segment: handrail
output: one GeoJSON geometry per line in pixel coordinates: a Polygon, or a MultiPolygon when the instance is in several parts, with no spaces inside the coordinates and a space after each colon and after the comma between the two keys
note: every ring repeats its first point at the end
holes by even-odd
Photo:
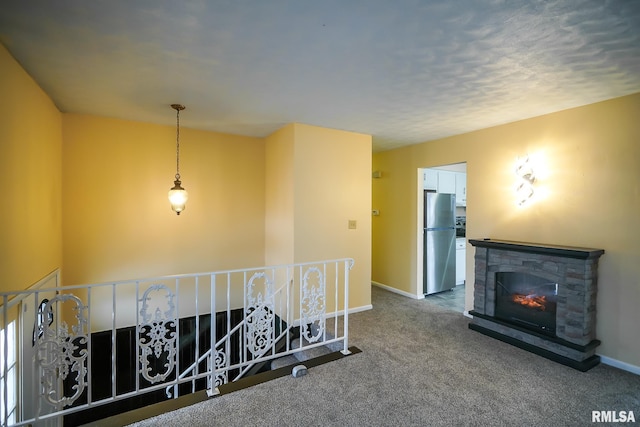
{"type": "MultiPolygon", "coordinates": [[[[189,366],[180,373],[178,377],[179,380],[183,379],[194,370],[196,366],[207,359],[211,354],[211,349],[209,349],[189,366]]],[[[232,329],[222,338],[216,343],[216,347],[221,344],[232,335],[244,326],[248,317],[255,317],[253,312],[248,315],[237,325],[232,329]]],[[[256,364],[255,364],[245,366],[239,375],[234,378],[234,382],[239,379],[256,364]]],[[[288,333],[290,332],[292,326],[288,326],[285,330],[278,335],[275,340],[277,342],[288,333]]],[[[176,386],[167,386],[167,397],[171,398],[170,389],[176,386]]],[[[266,349],[259,354],[259,358],[263,356],[271,349],[266,349]]],[[[260,360],[262,363],[264,360],[260,360]]]]}
{"type": "Polygon", "coordinates": [[[3,391],[3,410],[11,399],[19,404],[11,413],[3,412],[2,426],[21,426],[86,410],[164,388],[168,396],[175,398],[183,391],[179,385],[191,382],[194,391],[197,381],[206,379],[210,395],[217,394],[219,386],[243,377],[257,364],[331,343],[343,343],[343,353],[348,354],[348,312],[349,272],[353,266],[353,258],[332,260],[117,281],[85,285],[44,287],[0,293],[0,328],[3,332],[17,321],[24,325],[13,341],[0,338],[0,353],[4,362],[0,364],[0,387],[3,391]],[[284,340],[295,326],[300,326],[301,344],[294,349],[284,340]],[[7,375],[14,366],[5,362],[12,357],[23,362],[16,365],[17,374],[7,375]],[[90,387],[94,382],[107,380],[104,387],[90,387]],[[131,336],[134,346],[130,348],[123,339],[131,336]],[[199,321],[204,316],[210,317],[209,325],[199,321]],[[132,372],[123,372],[122,366],[131,365],[132,372]],[[278,342],[287,343],[281,348],[275,347],[278,342]],[[199,367],[206,361],[207,367],[199,367]]]}
{"type": "MultiPolygon", "coordinates": [[[[354,263],[353,258],[340,258],[328,260],[290,264],[281,264],[270,266],[256,267],[252,267],[244,269],[239,269],[212,271],[206,272],[190,273],[162,276],[155,276],[137,279],[128,279],[113,281],[108,281],[91,284],[66,285],[62,287],[63,290],[85,289],[88,287],[98,287],[128,284],[135,282],[147,282],[160,281],[189,278],[198,276],[217,275],[222,275],[255,271],[260,271],[278,269],[282,269],[293,266],[300,267],[317,265],[324,263],[347,262],[349,266],[349,270],[353,267],[354,263]]],[[[0,292],[0,296],[8,295],[28,294],[33,293],[28,289],[26,290],[17,290],[0,292]]],[[[61,288],[43,288],[39,291],[52,291],[61,288]]],[[[56,270],[48,275],[56,273],[56,270]]]]}

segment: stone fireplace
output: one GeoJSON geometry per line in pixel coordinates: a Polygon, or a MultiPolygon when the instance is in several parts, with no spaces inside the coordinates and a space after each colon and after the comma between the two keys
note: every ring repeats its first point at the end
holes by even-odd
{"type": "Polygon", "coordinates": [[[597,268],[599,258],[605,250],[485,239],[470,241],[475,248],[474,308],[470,313],[473,317],[469,328],[579,370],[586,371],[599,363],[600,359],[594,352],[600,342],[595,337],[596,323],[597,268]]]}

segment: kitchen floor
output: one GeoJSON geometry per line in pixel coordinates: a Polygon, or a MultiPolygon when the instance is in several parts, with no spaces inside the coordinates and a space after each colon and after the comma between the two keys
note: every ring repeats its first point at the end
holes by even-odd
{"type": "Polygon", "coordinates": [[[437,305],[443,308],[449,309],[458,312],[463,313],[465,309],[465,285],[458,285],[451,290],[425,296],[424,300],[429,303],[437,305]]]}

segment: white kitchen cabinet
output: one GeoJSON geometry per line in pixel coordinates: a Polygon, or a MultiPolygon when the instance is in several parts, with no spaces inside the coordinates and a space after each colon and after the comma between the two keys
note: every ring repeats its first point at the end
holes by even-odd
{"type": "Polygon", "coordinates": [[[456,172],[447,171],[440,170],[438,173],[438,185],[437,192],[440,193],[452,194],[456,194],[456,172]]]}
{"type": "Polygon", "coordinates": [[[438,171],[433,169],[423,169],[424,175],[424,189],[427,190],[438,191],[438,171]]]}
{"type": "Polygon", "coordinates": [[[424,189],[426,190],[435,191],[439,193],[452,194],[456,194],[456,206],[466,206],[466,173],[462,172],[456,172],[443,170],[431,169],[423,169],[424,189]]]}
{"type": "Polygon", "coordinates": [[[456,285],[461,285],[465,284],[466,274],[466,238],[456,238],[456,285]]]}
{"type": "Polygon", "coordinates": [[[456,198],[456,206],[466,206],[466,173],[462,172],[455,172],[455,182],[456,192],[455,190],[456,198]]]}

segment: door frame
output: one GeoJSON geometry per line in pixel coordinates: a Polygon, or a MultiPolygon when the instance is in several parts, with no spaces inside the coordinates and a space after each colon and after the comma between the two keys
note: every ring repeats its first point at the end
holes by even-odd
{"type": "MultiPolygon", "coordinates": [[[[415,287],[416,290],[415,299],[424,299],[424,210],[424,169],[430,169],[451,170],[446,168],[456,165],[465,164],[465,174],[467,161],[461,161],[455,163],[432,166],[418,167],[417,172],[416,213],[416,227],[415,231],[416,235],[416,255],[415,266],[416,264],[415,287]]],[[[467,195],[468,193],[468,184],[467,186],[467,195]]]]}
{"type": "Polygon", "coordinates": [[[428,167],[422,167],[417,169],[417,176],[418,180],[417,185],[416,203],[417,207],[416,236],[416,252],[417,256],[416,263],[416,282],[415,286],[417,299],[424,299],[424,218],[424,170],[428,167]]]}

